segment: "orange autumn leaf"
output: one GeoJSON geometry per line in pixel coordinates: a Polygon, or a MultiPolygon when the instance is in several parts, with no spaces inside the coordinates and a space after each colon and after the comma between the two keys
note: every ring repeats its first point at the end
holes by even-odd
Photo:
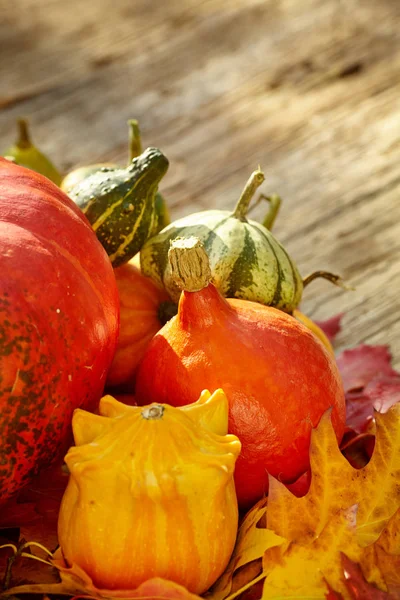
{"type": "Polygon", "coordinates": [[[268,527],[284,538],[294,541],[307,535],[318,536],[330,520],[342,510],[357,504],[357,536],[360,544],[366,546],[376,541],[390,519],[396,512],[400,506],[400,405],[396,405],[385,414],[376,413],[376,442],[371,461],[362,469],[354,469],[343,456],[338,447],[335,435],[331,426],[329,413],[323,417],[318,428],[313,431],[310,452],[312,478],[309,493],[302,498],[298,499],[271,478],[268,509],[268,527]]]}
{"type": "Polygon", "coordinates": [[[355,508],[339,514],[333,522],[328,524],[317,538],[311,541],[306,536],[305,541],[291,544],[279,557],[275,554],[271,557],[268,552],[264,555],[263,564],[264,571],[267,575],[263,589],[262,599],[273,599],[278,597],[305,598],[323,598],[327,590],[326,581],[336,591],[342,594],[346,599],[344,582],[338,585],[342,576],[342,568],[340,551],[345,548],[350,553],[352,560],[358,561],[362,550],[357,545],[355,534],[355,508]]]}
{"type": "MultiPolygon", "coordinates": [[[[87,574],[77,566],[67,567],[62,559],[61,552],[57,551],[53,557],[47,561],[48,566],[56,567],[61,581],[55,582],[53,577],[45,582],[21,585],[4,591],[0,594],[0,598],[5,598],[28,594],[42,594],[46,597],[50,594],[90,598],[98,600],[127,600],[133,598],[155,600],[202,600],[199,596],[191,593],[182,586],[159,577],[148,580],[133,590],[106,590],[97,588],[87,574]]],[[[26,561],[32,561],[36,559],[25,557],[26,561]]]]}
{"type": "MultiPolygon", "coordinates": [[[[239,531],[234,553],[230,562],[224,573],[213,588],[211,596],[213,600],[221,600],[227,596],[232,592],[242,587],[242,583],[246,583],[246,575],[254,573],[254,561],[261,558],[268,549],[282,544],[285,540],[266,527],[265,517],[267,509],[267,499],[262,499],[248,512],[241,525],[239,531]],[[247,573],[243,573],[243,567],[250,566],[247,573]]],[[[257,575],[261,568],[256,568],[255,572],[257,575]]],[[[252,579],[251,575],[247,580],[248,581],[252,579]]]]}
{"type": "Polygon", "coordinates": [[[317,429],[313,431],[310,449],[312,478],[310,488],[305,497],[297,498],[280,482],[270,477],[269,498],[249,511],[239,531],[240,544],[236,547],[228,570],[214,587],[210,596],[212,600],[233,599],[264,578],[262,599],[295,598],[324,598],[331,592],[346,600],[352,600],[343,567],[343,554],[361,569],[366,585],[389,594],[397,592],[399,564],[400,508],[400,405],[395,405],[385,414],[376,414],[376,443],[371,461],[362,469],[354,469],[340,452],[328,413],[324,415],[317,429]],[[246,549],[254,547],[245,538],[252,539],[261,517],[266,517],[266,527],[263,531],[264,540],[273,540],[258,563],[254,564],[255,554],[246,549]],[[242,588],[234,586],[235,578],[247,563],[253,565],[253,572],[257,574],[252,581],[241,578],[242,588]]]}
{"type": "MultiPolygon", "coordinates": [[[[7,570],[8,560],[12,553],[10,543],[17,549],[27,540],[32,541],[53,551],[57,546],[57,523],[59,507],[68,479],[68,474],[62,469],[62,463],[40,473],[26,488],[21,491],[17,498],[7,504],[0,512],[0,580],[2,580],[7,570]]],[[[12,575],[9,584],[13,586],[18,585],[23,582],[37,583],[52,580],[51,572],[38,562],[24,559],[18,555],[12,566],[12,575]]],[[[42,556],[42,552],[35,545],[27,549],[35,555],[42,556]]]]}
{"type": "Polygon", "coordinates": [[[400,559],[400,508],[392,518],[385,529],[383,531],[379,539],[379,544],[387,553],[399,556],[400,559]]]}

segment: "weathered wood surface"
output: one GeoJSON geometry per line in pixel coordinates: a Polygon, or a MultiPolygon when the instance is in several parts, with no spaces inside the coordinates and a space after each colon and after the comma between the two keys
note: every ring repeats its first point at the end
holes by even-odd
{"type": "MultiPolygon", "coordinates": [[[[356,290],[348,293],[320,281],[307,289],[302,307],[312,318],[324,318],[344,310],[344,329],[338,340],[339,348],[365,343],[390,343],[397,368],[400,364],[400,4],[399,0],[202,0],[100,0],[83,2],[76,0],[0,0],[0,111],[1,143],[5,148],[13,141],[15,117],[28,116],[36,141],[65,172],[73,166],[103,160],[126,160],[126,119],[139,118],[145,144],[160,146],[172,163],[162,187],[175,217],[208,207],[232,208],[249,173],[260,163],[266,173],[265,192],[278,191],[285,200],[275,230],[276,236],[286,245],[304,275],[321,268],[340,273],[356,290]]],[[[261,216],[263,207],[259,206],[252,215],[261,216]]]]}

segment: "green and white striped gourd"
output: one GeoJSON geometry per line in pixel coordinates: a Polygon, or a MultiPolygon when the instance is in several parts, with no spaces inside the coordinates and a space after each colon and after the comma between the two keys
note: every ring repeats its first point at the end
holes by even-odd
{"type": "Polygon", "coordinates": [[[253,301],[272,306],[291,313],[300,301],[303,289],[303,281],[295,264],[283,247],[265,226],[246,217],[250,201],[259,185],[264,181],[264,174],[258,169],[251,175],[233,212],[218,210],[208,210],[193,214],[175,221],[147,241],[140,252],[141,268],[143,274],[150,277],[165,287],[174,301],[178,301],[181,292],[172,281],[168,253],[170,244],[174,238],[195,236],[201,241],[209,257],[213,283],[225,297],[234,297],[253,301]]]}
{"type": "Polygon", "coordinates": [[[105,249],[114,267],[120,266],[131,259],[140,249],[153,232],[156,217],[155,208],[155,199],[159,182],[167,171],[169,163],[167,159],[161,151],[155,148],[149,148],[134,160],[125,168],[104,167],[83,179],[68,192],[69,197],[79,206],[90,222],[99,240],[105,249]]]}

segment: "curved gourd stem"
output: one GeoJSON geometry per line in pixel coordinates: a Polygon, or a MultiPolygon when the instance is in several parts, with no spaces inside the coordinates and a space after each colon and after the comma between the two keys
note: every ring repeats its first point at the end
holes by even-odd
{"type": "Polygon", "coordinates": [[[172,241],[168,254],[168,258],[171,271],[171,279],[176,284],[179,289],[190,292],[194,292],[199,291],[207,287],[211,281],[212,276],[208,256],[203,245],[198,238],[193,236],[185,238],[177,238],[172,241]]]}
{"type": "Polygon", "coordinates": [[[232,214],[232,216],[237,218],[241,220],[245,220],[248,211],[249,205],[257,189],[263,182],[265,178],[263,172],[259,169],[258,169],[252,173],[246,184],[238,201],[232,214]]]}
{"type": "Polygon", "coordinates": [[[135,119],[128,120],[129,130],[129,162],[132,162],[133,159],[140,155],[143,151],[138,121],[135,119]]]}
{"type": "Polygon", "coordinates": [[[281,204],[281,199],[279,195],[275,194],[268,196],[261,194],[261,198],[267,200],[270,205],[269,210],[262,223],[263,226],[268,229],[271,230],[279,211],[281,204]]]}
{"type": "Polygon", "coordinates": [[[27,121],[21,118],[17,120],[18,138],[16,144],[17,148],[23,149],[32,148],[32,143],[30,135],[27,121]]]}
{"type": "Polygon", "coordinates": [[[304,288],[310,284],[313,281],[318,278],[323,278],[329,281],[335,285],[344,289],[348,291],[354,291],[356,288],[346,285],[341,277],[341,276],[325,271],[315,271],[303,279],[303,286],[304,288]]]}
{"type": "Polygon", "coordinates": [[[259,196],[255,202],[248,211],[247,215],[255,208],[259,205],[261,201],[267,201],[269,204],[269,210],[262,222],[263,226],[268,229],[271,230],[274,223],[279,212],[282,201],[281,197],[279,195],[275,194],[268,196],[262,193],[259,196]]]}

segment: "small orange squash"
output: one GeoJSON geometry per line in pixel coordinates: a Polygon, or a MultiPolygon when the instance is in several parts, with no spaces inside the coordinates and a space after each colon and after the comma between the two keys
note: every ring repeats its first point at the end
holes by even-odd
{"type": "MultiPolygon", "coordinates": [[[[92,579],[95,586],[104,590],[120,591],[120,597],[130,597],[128,592],[151,577],[162,577],[185,586],[189,591],[199,594],[207,590],[226,568],[235,543],[238,523],[238,512],[233,473],[241,445],[236,436],[228,435],[228,401],[222,390],[216,390],[212,395],[205,389],[195,404],[178,409],[166,404],[155,403],[145,408],[126,406],[108,395],[100,401],[100,416],[80,410],[74,412],[73,428],[76,445],[70,449],[65,459],[71,474],[59,513],[58,534],[61,549],[68,566],[78,566],[92,579]]],[[[104,592],[103,596],[110,597],[110,593],[104,592]]]]}
{"type": "Polygon", "coordinates": [[[134,264],[135,256],[130,262],[114,269],[120,301],[120,332],[117,349],[110,369],[107,376],[107,387],[119,387],[122,390],[132,388],[137,367],[150,340],[176,311],[176,305],[172,303],[166,292],[155,284],[152,280],[144,276],[134,264]]]}

